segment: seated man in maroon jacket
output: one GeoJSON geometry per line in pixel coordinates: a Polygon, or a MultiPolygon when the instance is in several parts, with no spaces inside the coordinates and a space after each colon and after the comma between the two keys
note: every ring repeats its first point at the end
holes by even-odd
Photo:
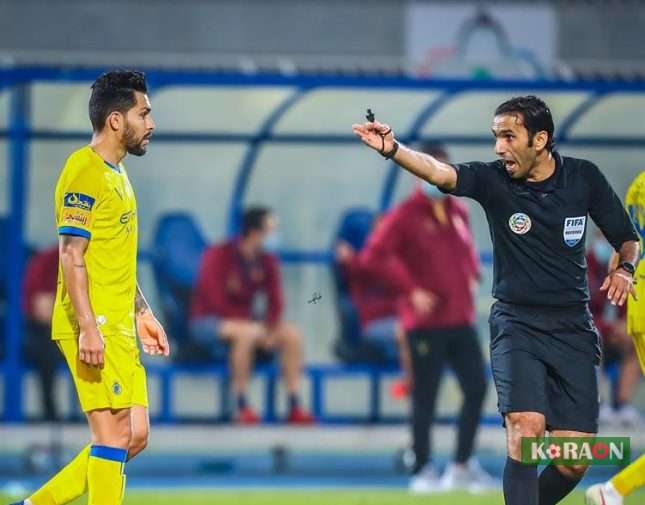
{"type": "MultiPolygon", "coordinates": [[[[341,239],[336,245],[336,261],[342,266],[343,274],[347,280],[352,301],[358,313],[362,338],[381,350],[385,358],[390,362],[399,361],[403,374],[402,381],[393,382],[391,391],[394,398],[400,398],[408,394],[412,378],[409,348],[399,321],[398,313],[399,291],[396,287],[388,284],[381,274],[370,271],[361,267],[358,251],[353,248],[351,244],[341,239]]],[[[375,223],[372,230],[377,227],[381,218],[376,218],[375,223]]]]}
{"type": "Polygon", "coordinates": [[[55,371],[58,364],[62,362],[62,356],[55,344],[51,339],[51,319],[56,293],[59,258],[58,244],[33,254],[27,264],[23,284],[23,309],[25,316],[25,333],[23,347],[27,360],[35,366],[39,378],[44,419],[49,421],[58,419],[54,390],[55,382],[55,371]]]}
{"type": "MultiPolygon", "coordinates": [[[[478,257],[470,230],[468,208],[459,199],[442,193],[433,186],[424,182],[409,197],[385,215],[359,254],[360,267],[379,276],[400,294],[400,319],[410,347],[412,362],[412,430],[415,459],[414,476],[409,484],[412,493],[431,493],[436,491],[465,488],[479,490],[496,484],[471,457],[486,390],[485,370],[481,347],[474,325],[475,317],[474,293],[480,275],[478,257]],[[429,431],[433,420],[436,400],[443,368],[447,365],[453,369],[464,397],[459,419],[457,448],[454,462],[440,479],[432,462],[429,431]]],[[[435,146],[425,146],[425,150],[444,158],[435,146]]]]}
{"type": "Polygon", "coordinates": [[[215,359],[228,351],[232,377],[232,386],[236,396],[238,412],[237,421],[244,423],[257,423],[259,418],[247,402],[246,391],[256,351],[269,352],[277,349],[281,352],[282,364],[289,400],[288,423],[310,423],[314,419],[300,407],[298,392],[300,385],[302,362],[302,338],[300,333],[293,325],[282,320],[283,298],[278,260],[275,256],[265,251],[265,247],[275,236],[276,221],[269,209],[262,207],[252,207],[244,212],[240,237],[211,246],[203,255],[191,309],[191,337],[209,349],[215,359]]]}

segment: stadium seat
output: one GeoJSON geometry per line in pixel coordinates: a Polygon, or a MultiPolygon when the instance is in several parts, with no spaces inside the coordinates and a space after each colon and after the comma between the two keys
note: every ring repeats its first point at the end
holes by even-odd
{"type": "MultiPolygon", "coordinates": [[[[350,364],[366,363],[381,364],[386,364],[387,360],[381,350],[362,339],[358,312],[351,298],[347,280],[341,265],[334,261],[332,267],[334,282],[336,290],[336,306],[340,324],[340,333],[334,344],[334,352],[341,361],[350,364]]],[[[333,249],[340,239],[347,242],[358,252],[366,242],[375,217],[375,212],[369,209],[361,207],[349,208],[341,217],[336,235],[334,239],[333,249]]]]}
{"type": "Polygon", "coordinates": [[[188,318],[192,291],[198,272],[201,256],[207,246],[206,241],[193,217],[189,213],[176,212],[162,215],[158,221],[154,236],[154,247],[153,268],[166,329],[170,337],[179,344],[175,356],[178,361],[201,361],[206,354],[195,348],[188,338],[188,318]]]}

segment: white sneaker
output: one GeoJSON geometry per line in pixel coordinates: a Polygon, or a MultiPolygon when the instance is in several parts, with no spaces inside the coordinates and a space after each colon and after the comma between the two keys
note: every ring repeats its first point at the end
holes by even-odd
{"type": "Polygon", "coordinates": [[[606,483],[594,485],[587,489],[585,496],[585,501],[586,505],[623,505],[623,497],[618,494],[618,493],[610,482],[606,482],[606,483]]]}
{"type": "Polygon", "coordinates": [[[454,463],[450,463],[446,468],[440,480],[441,489],[446,491],[463,490],[467,490],[470,482],[470,473],[466,465],[458,465],[454,463]]]}
{"type": "Polygon", "coordinates": [[[501,481],[495,478],[485,471],[476,458],[472,458],[466,463],[470,478],[468,489],[471,493],[480,493],[495,490],[499,490],[502,486],[501,481]]]}
{"type": "Polygon", "coordinates": [[[615,411],[615,415],[620,424],[626,427],[633,427],[638,426],[643,424],[643,418],[641,414],[637,408],[630,404],[626,404],[621,407],[615,411]]]}
{"type": "Polygon", "coordinates": [[[616,411],[609,405],[603,403],[600,407],[598,420],[600,424],[605,425],[613,424],[612,423],[616,418],[616,411]]]}
{"type": "Polygon", "coordinates": [[[422,468],[420,472],[413,476],[410,480],[408,488],[409,493],[414,494],[430,494],[442,491],[440,480],[438,474],[432,465],[427,465],[422,468]]]}
{"type": "Polygon", "coordinates": [[[440,480],[442,489],[446,491],[466,490],[472,493],[479,493],[501,488],[501,482],[495,479],[484,470],[476,459],[471,458],[466,465],[449,464],[446,469],[440,480]]]}

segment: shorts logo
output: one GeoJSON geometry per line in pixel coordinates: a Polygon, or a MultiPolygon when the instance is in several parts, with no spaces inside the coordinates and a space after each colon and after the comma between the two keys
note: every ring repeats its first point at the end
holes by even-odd
{"type": "Polygon", "coordinates": [[[73,208],[77,208],[86,211],[90,211],[95,203],[95,199],[93,197],[80,193],[73,193],[65,193],[64,198],[64,207],[73,208]]]}
{"type": "Polygon", "coordinates": [[[115,381],[112,385],[112,390],[113,394],[118,395],[120,395],[122,392],[122,388],[119,382],[115,381]]]}
{"type": "Polygon", "coordinates": [[[532,224],[530,217],[526,214],[522,213],[514,213],[509,219],[509,226],[511,230],[518,235],[522,235],[527,233],[530,231],[532,224]]]}
{"type": "Polygon", "coordinates": [[[567,246],[572,247],[576,245],[581,240],[584,235],[586,222],[586,216],[582,216],[578,217],[567,217],[564,221],[563,234],[564,240],[567,246]]]}

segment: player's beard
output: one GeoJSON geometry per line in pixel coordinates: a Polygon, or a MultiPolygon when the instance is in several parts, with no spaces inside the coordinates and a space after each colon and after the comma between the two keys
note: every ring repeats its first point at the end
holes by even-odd
{"type": "Polygon", "coordinates": [[[127,122],[125,126],[124,136],[124,140],[125,146],[127,153],[137,156],[143,156],[146,152],[146,146],[143,145],[144,140],[147,140],[148,137],[144,136],[137,138],[136,134],[127,122]]]}

